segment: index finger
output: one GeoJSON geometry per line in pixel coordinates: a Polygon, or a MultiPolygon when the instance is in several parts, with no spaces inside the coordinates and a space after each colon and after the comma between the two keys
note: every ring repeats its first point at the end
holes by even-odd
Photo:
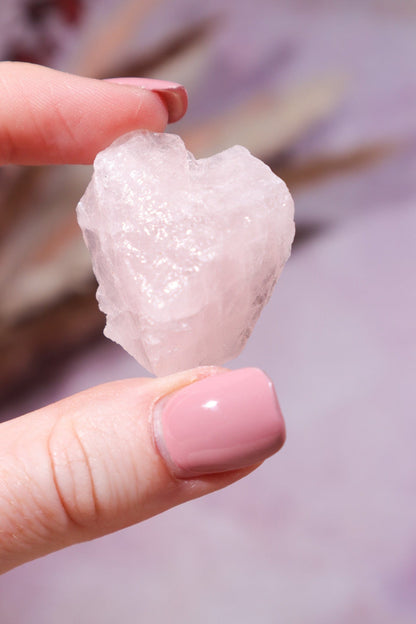
{"type": "Polygon", "coordinates": [[[53,164],[57,163],[82,164],[91,163],[97,153],[119,136],[134,129],[142,128],[157,132],[163,131],[168,121],[176,121],[185,113],[187,104],[186,90],[180,85],[145,79],[119,79],[122,84],[112,81],[103,81],[69,74],[33,64],[3,61],[0,65],[0,85],[2,92],[0,108],[0,164],[53,164]]]}

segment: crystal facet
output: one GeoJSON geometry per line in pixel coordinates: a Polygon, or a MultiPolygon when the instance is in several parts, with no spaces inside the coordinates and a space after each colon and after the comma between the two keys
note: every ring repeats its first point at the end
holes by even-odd
{"type": "Polygon", "coordinates": [[[244,147],[235,146],[209,158],[197,160],[186,149],[181,139],[175,135],[136,131],[118,139],[96,157],[92,179],[77,209],[79,223],[92,257],[93,266],[99,285],[97,296],[100,308],[107,316],[105,335],[120,344],[144,367],[159,376],[200,365],[221,364],[237,356],[243,347],[289,256],[294,233],[293,201],[284,182],[244,147]]]}

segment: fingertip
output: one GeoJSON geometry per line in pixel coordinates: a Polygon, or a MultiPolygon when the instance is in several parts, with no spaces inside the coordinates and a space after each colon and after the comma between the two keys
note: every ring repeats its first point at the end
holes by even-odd
{"type": "Polygon", "coordinates": [[[119,136],[133,130],[142,128],[157,132],[163,132],[171,116],[178,115],[178,104],[174,105],[171,93],[167,100],[155,90],[143,88],[127,88],[122,85],[68,74],[40,66],[22,63],[2,63],[0,67],[0,81],[3,85],[2,104],[0,111],[0,159],[2,164],[53,164],[57,163],[86,164],[93,162],[95,155],[110,144],[119,136]]]}
{"type": "Polygon", "coordinates": [[[123,77],[119,78],[114,78],[106,79],[107,82],[114,83],[133,88],[143,89],[158,94],[162,101],[168,112],[168,123],[173,123],[181,119],[186,113],[188,105],[188,97],[187,92],[184,86],[178,83],[171,82],[147,78],[135,77],[123,77]]]}
{"type": "Polygon", "coordinates": [[[186,478],[247,468],[262,461],[279,450],[283,446],[286,434],[284,421],[272,382],[260,369],[246,368],[208,376],[184,387],[165,397],[153,409],[154,432],[157,446],[172,473],[179,477],[186,478]]]}

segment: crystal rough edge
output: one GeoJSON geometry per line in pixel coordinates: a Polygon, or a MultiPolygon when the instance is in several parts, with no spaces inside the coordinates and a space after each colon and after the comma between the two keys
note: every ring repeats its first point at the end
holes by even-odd
{"type": "Polygon", "coordinates": [[[209,158],[196,160],[177,135],[135,131],[120,138],[96,156],[92,179],[77,208],[78,220],[92,258],[93,268],[99,284],[97,295],[100,308],[107,316],[105,335],[123,346],[140,364],[158,376],[200,365],[222,364],[238,355],[244,346],[289,256],[294,235],[293,201],[284,182],[244,147],[235,146],[209,158]]]}

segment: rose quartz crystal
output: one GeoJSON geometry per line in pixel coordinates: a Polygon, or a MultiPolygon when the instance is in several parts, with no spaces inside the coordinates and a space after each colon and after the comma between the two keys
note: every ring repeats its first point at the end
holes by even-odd
{"type": "Polygon", "coordinates": [[[99,285],[97,296],[100,308],[107,316],[105,335],[123,346],[139,363],[158,376],[200,365],[221,364],[237,356],[242,349],[289,256],[294,233],[293,201],[284,182],[245,148],[236,146],[206,159],[196,160],[186,149],[181,139],[175,135],[136,131],[120,138],[96,157],[92,179],[77,209],[79,223],[92,257],[93,266],[99,285]]]}

